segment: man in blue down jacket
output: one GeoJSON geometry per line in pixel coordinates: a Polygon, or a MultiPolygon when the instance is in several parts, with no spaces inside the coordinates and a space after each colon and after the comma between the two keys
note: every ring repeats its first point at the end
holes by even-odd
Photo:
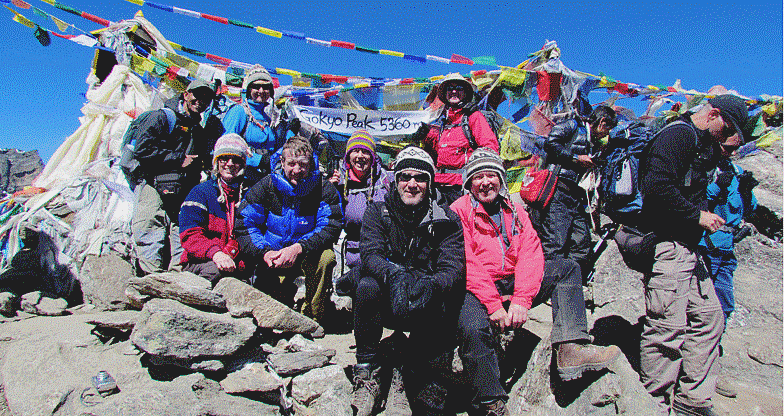
{"type": "Polygon", "coordinates": [[[591,247],[590,228],[590,215],[585,211],[586,199],[586,192],[577,185],[581,176],[595,166],[592,156],[600,139],[608,134],[617,122],[615,110],[607,106],[599,105],[593,111],[585,123],[582,119],[569,119],[554,126],[545,142],[546,162],[550,165],[560,165],[560,171],[555,191],[548,206],[542,209],[529,209],[532,223],[539,235],[546,260],[558,257],[574,260],[581,266],[583,275],[587,274],[586,265],[591,247]]]}
{"type": "Polygon", "coordinates": [[[446,403],[445,374],[451,371],[451,353],[455,348],[459,311],[465,296],[465,257],[462,228],[459,217],[448,207],[436,204],[436,192],[433,187],[435,168],[431,157],[422,149],[410,145],[397,155],[395,166],[395,183],[383,201],[370,201],[363,217],[360,238],[360,253],[363,272],[356,289],[354,311],[357,364],[354,369],[354,391],[352,402],[356,415],[370,415],[376,405],[379,392],[379,348],[383,326],[411,333],[405,351],[404,376],[407,395],[415,400],[410,404],[414,414],[444,414],[446,403]]]}
{"type": "Polygon", "coordinates": [[[251,188],[240,206],[235,225],[235,232],[244,258],[255,259],[258,263],[255,272],[254,286],[274,297],[285,304],[292,306],[296,288],[292,281],[298,276],[304,275],[306,280],[306,297],[302,307],[302,313],[318,321],[322,317],[326,290],[331,284],[331,274],[336,260],[332,248],[339,235],[342,218],[338,193],[333,185],[322,177],[309,142],[300,136],[293,136],[271,158],[272,172],[251,188]]]}

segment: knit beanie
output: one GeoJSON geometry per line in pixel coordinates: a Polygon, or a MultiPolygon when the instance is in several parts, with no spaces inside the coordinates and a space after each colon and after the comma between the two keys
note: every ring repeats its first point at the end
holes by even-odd
{"type": "Polygon", "coordinates": [[[371,154],[375,155],[375,141],[373,137],[365,130],[360,129],[354,132],[350,137],[346,143],[346,150],[345,154],[347,155],[351,153],[351,151],[358,148],[368,150],[371,154]]]}
{"type": "Polygon", "coordinates": [[[255,65],[247,71],[243,81],[242,88],[245,91],[247,91],[248,87],[253,83],[257,82],[263,84],[268,84],[272,85],[273,83],[272,79],[270,75],[263,66],[259,65],[255,65]]]}
{"type": "Polygon", "coordinates": [[[434,163],[431,157],[427,152],[420,148],[412,145],[405,148],[398,153],[394,167],[395,180],[398,181],[400,173],[405,170],[413,170],[424,173],[429,175],[428,185],[430,190],[433,185],[433,181],[435,173],[435,168],[434,163]]]}
{"type": "Polygon", "coordinates": [[[236,133],[228,133],[218,139],[215,145],[213,153],[213,165],[215,165],[219,156],[231,155],[241,157],[244,162],[247,161],[247,157],[250,155],[250,151],[244,139],[236,133]]]}
{"type": "Polygon", "coordinates": [[[501,188],[499,192],[502,196],[508,195],[508,186],[506,180],[506,172],[503,166],[503,162],[500,156],[492,149],[485,147],[480,147],[475,150],[469,158],[464,167],[463,180],[463,187],[470,190],[471,184],[471,178],[476,174],[483,171],[491,171],[496,173],[500,176],[501,188]]]}

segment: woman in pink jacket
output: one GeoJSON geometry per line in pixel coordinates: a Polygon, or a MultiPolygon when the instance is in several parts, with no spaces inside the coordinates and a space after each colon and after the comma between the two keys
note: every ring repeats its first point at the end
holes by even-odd
{"type": "Polygon", "coordinates": [[[498,138],[483,114],[479,111],[472,111],[475,97],[473,85],[457,72],[445,77],[438,88],[438,98],[444,105],[443,112],[436,122],[432,125],[424,141],[424,146],[436,164],[435,185],[448,205],[462,195],[462,176],[465,163],[477,147],[487,147],[499,152],[498,138]],[[469,130],[470,137],[466,137],[466,129],[469,130]]]}
{"type": "Polygon", "coordinates": [[[544,260],[541,244],[523,207],[510,200],[501,158],[493,149],[479,148],[471,156],[465,166],[463,185],[470,193],[461,197],[450,206],[461,219],[465,239],[467,291],[459,322],[460,355],[474,388],[473,407],[481,414],[504,415],[508,396],[501,383],[499,366],[494,343],[493,326],[498,330],[519,328],[528,320],[528,309],[552,298],[553,327],[550,339],[557,352],[557,369],[563,381],[581,377],[584,371],[603,369],[614,361],[621,352],[616,346],[600,347],[588,345],[588,335],[580,269],[575,261],[567,259],[544,260]]]}

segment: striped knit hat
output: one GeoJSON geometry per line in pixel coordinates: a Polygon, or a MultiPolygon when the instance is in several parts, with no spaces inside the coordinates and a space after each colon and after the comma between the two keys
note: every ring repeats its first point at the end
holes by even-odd
{"type": "Polygon", "coordinates": [[[508,186],[506,180],[506,172],[503,166],[503,162],[500,156],[492,149],[485,147],[480,147],[475,150],[469,158],[464,167],[463,180],[463,187],[470,190],[471,184],[471,178],[476,174],[483,171],[492,171],[499,175],[501,182],[501,188],[499,193],[503,196],[508,195],[508,186]]]}
{"type": "Polygon", "coordinates": [[[430,189],[432,189],[435,172],[435,168],[433,160],[427,152],[416,146],[411,145],[406,147],[397,154],[394,167],[395,179],[398,182],[401,171],[409,169],[428,174],[429,178],[428,184],[430,189]]]}
{"type": "Polygon", "coordinates": [[[375,141],[373,137],[365,130],[360,129],[354,132],[350,137],[346,143],[346,157],[353,150],[358,148],[368,150],[371,154],[375,155],[375,141]]]}
{"type": "Polygon", "coordinates": [[[213,153],[213,165],[216,164],[218,157],[227,155],[231,155],[241,157],[244,162],[247,161],[247,157],[250,155],[250,151],[244,139],[236,133],[228,133],[218,139],[215,145],[213,153]]]}

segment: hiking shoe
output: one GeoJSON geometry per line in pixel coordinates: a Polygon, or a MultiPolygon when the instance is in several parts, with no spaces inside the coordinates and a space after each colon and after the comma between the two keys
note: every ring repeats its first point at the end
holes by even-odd
{"type": "Polygon", "coordinates": [[[731,398],[735,398],[737,395],[737,390],[732,382],[726,377],[722,376],[718,377],[715,388],[715,392],[725,397],[731,398]]]}
{"type": "Polygon", "coordinates": [[[355,416],[367,416],[371,415],[376,406],[380,390],[379,373],[379,368],[369,363],[361,363],[355,365],[353,371],[353,384],[354,386],[351,405],[355,416]]]}
{"type": "Polygon", "coordinates": [[[560,376],[563,381],[573,380],[581,377],[584,371],[597,371],[605,368],[614,362],[621,353],[620,349],[616,346],[603,347],[591,345],[583,345],[571,342],[568,342],[560,344],[557,350],[557,369],[560,376]]]}
{"type": "Polygon", "coordinates": [[[388,397],[384,414],[387,416],[412,416],[412,411],[410,407],[403,382],[402,374],[399,368],[394,368],[392,371],[392,378],[388,397]]]}
{"type": "Polygon", "coordinates": [[[676,400],[677,401],[673,401],[672,408],[673,413],[678,416],[719,416],[719,414],[714,411],[713,406],[701,407],[687,405],[680,402],[676,400]]]}
{"type": "Polygon", "coordinates": [[[480,404],[479,408],[480,412],[479,415],[492,416],[507,416],[508,412],[506,408],[505,403],[503,399],[497,399],[486,403],[484,402],[480,404]]]}

